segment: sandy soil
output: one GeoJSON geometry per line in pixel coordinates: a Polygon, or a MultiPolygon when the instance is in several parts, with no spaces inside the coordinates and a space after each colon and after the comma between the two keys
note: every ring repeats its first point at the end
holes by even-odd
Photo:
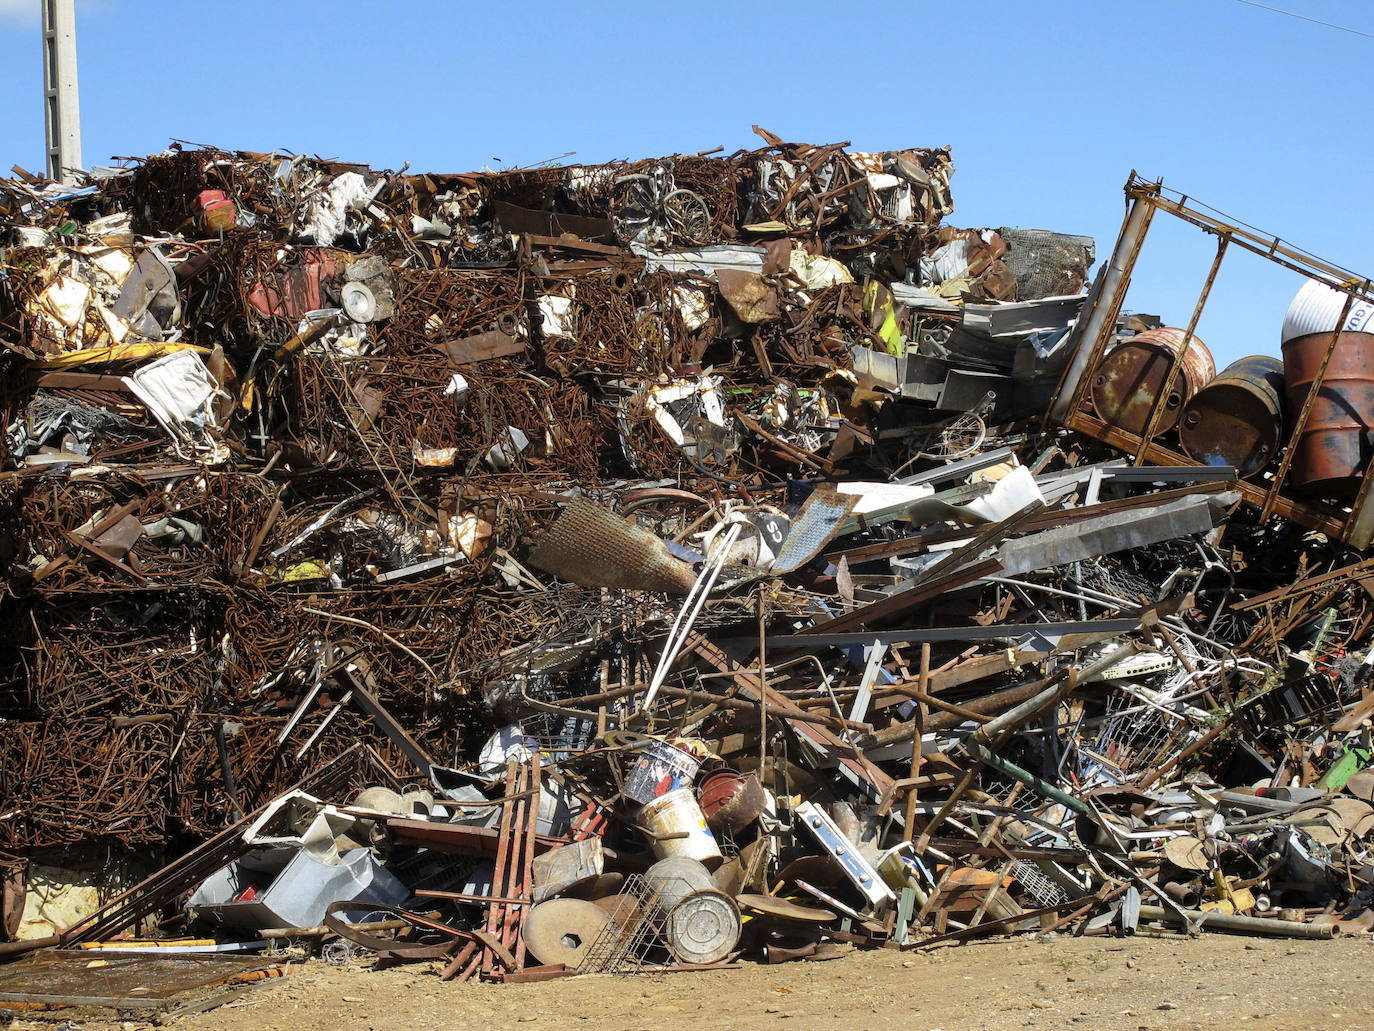
{"type": "MultiPolygon", "coordinates": [[[[184,1016],[170,1024],[181,1031],[420,1031],[449,1027],[493,1030],[584,1027],[616,1031],[714,1031],[773,1028],[916,1031],[1002,1031],[1013,1028],[1091,1028],[1095,1031],[1265,1029],[1374,1028],[1374,997],[1366,980],[1374,950],[1368,938],[1294,942],[1211,935],[1195,940],[1109,939],[998,940],[909,954],[885,950],[856,953],[828,962],[799,962],[712,972],[579,977],[525,985],[462,985],[439,982],[432,964],[414,964],[377,971],[358,967],[334,968],[317,961],[294,966],[287,978],[244,989],[239,1001],[208,1013],[184,1016]]],[[[151,1026],[144,1020],[68,1011],[14,1021],[13,1028],[54,1028],[67,1021],[83,1031],[133,1031],[151,1026]]]]}

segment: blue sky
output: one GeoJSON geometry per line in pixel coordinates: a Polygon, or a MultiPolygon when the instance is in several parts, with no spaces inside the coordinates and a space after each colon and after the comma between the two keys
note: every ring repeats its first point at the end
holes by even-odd
{"type": "MultiPolygon", "coordinates": [[[[1363,275],[1374,275],[1370,190],[1374,140],[1365,123],[1374,40],[1289,18],[1233,0],[1018,0],[870,2],[547,2],[481,4],[458,0],[194,3],[147,0],[77,0],[85,162],[158,151],[172,138],[261,151],[279,148],[420,170],[457,171],[533,163],[574,150],[578,162],[756,145],[751,122],[791,139],[820,143],[847,140],[863,150],[952,145],[957,225],[1044,228],[1094,235],[1105,257],[1120,226],[1123,182],[1134,168],[1363,275]]],[[[1229,257],[1199,331],[1223,363],[1248,353],[1278,353],[1281,318],[1299,279],[1246,254],[1229,257]]],[[[0,133],[0,167],[43,168],[38,0],[0,0],[0,90],[8,108],[0,133]]],[[[1127,306],[1185,325],[1215,246],[1202,233],[1163,217],[1156,220],[1127,306]]],[[[1374,33],[1374,5],[1365,0],[1273,0],[1273,5],[1374,33]]]]}

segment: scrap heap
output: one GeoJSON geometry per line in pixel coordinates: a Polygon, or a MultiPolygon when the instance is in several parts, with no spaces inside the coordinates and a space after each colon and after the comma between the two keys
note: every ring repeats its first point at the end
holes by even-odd
{"type": "MultiPolygon", "coordinates": [[[[1370,565],[1338,540],[1248,507],[1236,479],[1271,475],[1282,440],[1251,465],[1146,466],[1042,418],[1078,346],[1093,240],[1038,230],[950,228],[949,150],[864,153],[784,142],[762,131],[765,147],[739,153],[457,175],[393,173],[313,158],[177,148],[67,188],[26,176],[0,183],[0,344],[5,348],[0,553],[5,565],[0,821],[9,935],[17,934],[24,871],[61,882],[64,868],[151,855],[169,866],[56,934],[66,948],[147,931],[214,928],[220,940],[439,960],[448,976],[504,978],[726,961],[744,949],[777,960],[1029,929],[1128,934],[1146,922],[1318,937],[1369,924],[1370,864],[1370,565]]],[[[1113,312],[1116,353],[1189,353],[1189,334],[1113,312]]],[[[1116,426],[1132,418],[1102,375],[1096,414],[1116,426]]],[[[22,936],[47,933],[33,893],[22,936]]],[[[1211,375],[1178,385],[1180,408],[1211,375]]]]}

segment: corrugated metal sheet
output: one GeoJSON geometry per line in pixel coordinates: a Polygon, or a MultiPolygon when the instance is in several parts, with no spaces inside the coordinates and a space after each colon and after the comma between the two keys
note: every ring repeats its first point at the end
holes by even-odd
{"type": "MultiPolygon", "coordinates": [[[[1282,332],[1282,342],[1286,343],[1295,338],[1312,334],[1333,331],[1347,300],[1345,293],[1317,280],[1309,279],[1296,294],[1285,315],[1282,332]]],[[[1350,309],[1342,329],[1347,331],[1364,332],[1374,331],[1374,305],[1357,301],[1350,309]]]]}

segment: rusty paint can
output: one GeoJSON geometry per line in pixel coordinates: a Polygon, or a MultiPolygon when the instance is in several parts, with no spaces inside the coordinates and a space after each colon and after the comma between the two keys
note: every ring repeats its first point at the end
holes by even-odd
{"type": "Polygon", "coordinates": [[[1185,405],[1178,429],[1181,447],[1188,456],[1201,465],[1234,466],[1240,476],[1251,476],[1267,467],[1277,456],[1283,437],[1284,367],[1280,360],[1266,356],[1248,356],[1234,362],[1207,384],[1185,405]]]}
{"type": "Polygon", "coordinates": [[[1106,356],[1098,366],[1092,382],[1091,396],[1094,409],[1104,422],[1137,435],[1143,434],[1149,423],[1151,410],[1164,384],[1175,356],[1182,353],[1181,365],[1156,426],[1156,432],[1161,434],[1175,427],[1185,404],[1215,375],[1215,365],[1210,351],[1195,334],[1185,350],[1183,345],[1187,333],[1181,329],[1164,327],[1147,331],[1122,342],[1106,356]]]}
{"type": "MultiPolygon", "coordinates": [[[[1311,495],[1334,501],[1349,501],[1356,495],[1362,474],[1374,450],[1371,428],[1374,424],[1374,333],[1341,331],[1300,438],[1289,443],[1294,450],[1288,478],[1293,487],[1311,495]]],[[[1297,336],[1282,345],[1289,411],[1300,411],[1325,353],[1332,340],[1332,332],[1320,332],[1297,336]]]]}

